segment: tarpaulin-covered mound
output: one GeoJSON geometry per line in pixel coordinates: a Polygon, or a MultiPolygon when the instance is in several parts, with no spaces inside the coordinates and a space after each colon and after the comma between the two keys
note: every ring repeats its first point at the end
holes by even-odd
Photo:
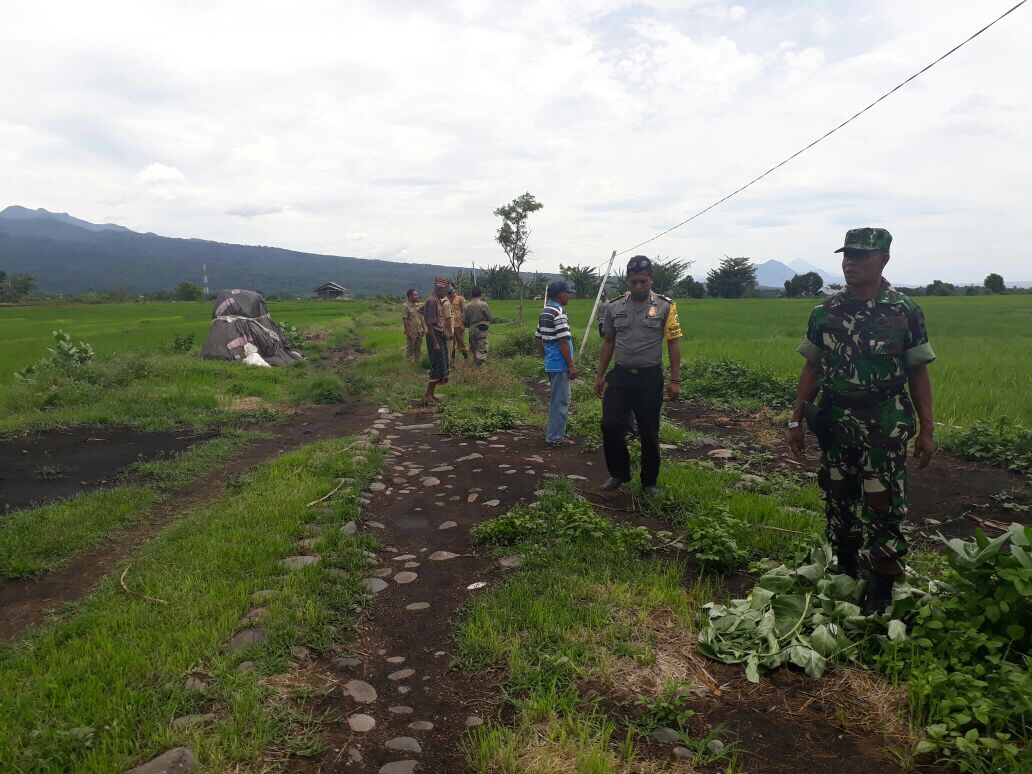
{"type": "Polygon", "coordinates": [[[290,364],[302,358],[301,354],[287,349],[281,330],[269,315],[265,299],[254,291],[233,289],[219,291],[214,301],[210,331],[201,351],[201,358],[208,359],[236,360],[259,366],[276,366],[290,364]]]}

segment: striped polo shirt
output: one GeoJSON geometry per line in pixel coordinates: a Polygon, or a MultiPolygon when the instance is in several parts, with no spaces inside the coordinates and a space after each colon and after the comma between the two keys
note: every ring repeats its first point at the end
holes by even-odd
{"type": "Polygon", "coordinates": [[[559,343],[564,339],[569,340],[572,348],[572,336],[567,316],[558,302],[549,300],[539,315],[538,326],[534,335],[542,340],[545,352],[544,365],[546,372],[560,372],[568,370],[566,362],[559,348],[559,343]]]}

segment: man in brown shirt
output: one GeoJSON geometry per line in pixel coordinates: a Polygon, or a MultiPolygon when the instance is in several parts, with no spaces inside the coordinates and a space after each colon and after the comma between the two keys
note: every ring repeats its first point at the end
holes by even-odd
{"type": "Polygon", "coordinates": [[[446,316],[445,301],[449,284],[447,278],[439,277],[435,279],[434,292],[422,306],[423,318],[427,328],[427,345],[431,365],[428,375],[427,385],[423,400],[424,406],[430,406],[441,400],[433,395],[437,385],[447,383],[449,367],[447,343],[448,320],[446,316]]]}
{"type": "Polygon", "coordinates": [[[463,321],[463,317],[466,307],[466,301],[460,292],[453,287],[447,292],[451,307],[452,323],[452,336],[451,359],[455,359],[456,351],[460,352],[466,361],[469,357],[469,351],[465,339],[465,329],[463,321]]]}
{"type": "Polygon", "coordinates": [[[407,342],[406,355],[408,360],[418,363],[421,356],[422,342],[427,330],[419,304],[419,294],[417,290],[409,289],[406,295],[406,300],[402,306],[402,319],[407,342]]]}

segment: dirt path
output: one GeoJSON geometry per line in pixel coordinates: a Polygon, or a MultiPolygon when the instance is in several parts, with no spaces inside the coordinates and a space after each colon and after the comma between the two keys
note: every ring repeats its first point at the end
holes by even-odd
{"type": "Polygon", "coordinates": [[[37,580],[16,580],[0,583],[0,642],[12,639],[27,627],[41,622],[50,610],[60,605],[80,599],[119,562],[136,550],[155,534],[193,508],[217,498],[224,489],[227,478],[297,447],[320,440],[345,436],[358,432],[368,425],[374,409],[360,404],[306,407],[288,418],[261,429],[275,436],[255,443],[226,465],[214,469],[201,480],[180,491],[173,492],[138,523],[114,536],[102,546],[77,557],[69,564],[37,580]]]}
{"type": "MultiPolygon", "coordinates": [[[[1007,508],[1008,502],[1021,506],[1032,506],[1032,488],[1028,478],[1003,469],[961,458],[940,450],[926,469],[919,471],[911,465],[908,481],[909,521],[927,534],[942,533],[949,537],[970,537],[981,524],[972,516],[1005,524],[1015,521],[1032,525],[1032,511],[1007,508]]],[[[762,474],[764,470],[797,471],[816,471],[820,455],[812,436],[808,436],[807,460],[801,465],[790,456],[781,428],[773,426],[769,417],[715,409],[703,403],[684,402],[675,406],[665,405],[668,419],[690,429],[703,433],[732,447],[741,446],[746,454],[757,458],[752,471],[762,474]]],[[[697,448],[674,453],[672,457],[708,459],[718,465],[725,463],[707,457],[713,446],[702,445],[697,448]]],[[[728,461],[735,464],[742,462],[740,457],[728,461]]]]}
{"type": "MultiPolygon", "coordinates": [[[[646,524],[633,513],[629,494],[605,499],[596,487],[607,476],[600,453],[548,449],[532,430],[500,432],[483,441],[440,437],[428,426],[433,417],[412,411],[403,415],[380,415],[377,431],[392,441],[397,452],[371,490],[360,529],[374,534],[385,546],[373,562],[367,582],[375,592],[353,642],[336,654],[327,654],[316,663],[311,679],[330,690],[311,708],[329,718],[323,738],[330,752],[320,759],[294,758],[291,769],[300,772],[467,772],[460,743],[470,724],[505,716],[499,693],[490,675],[466,673],[453,665],[452,635],[463,603],[481,591],[470,584],[499,585],[512,570],[470,545],[468,532],[475,524],[501,514],[518,502],[532,502],[548,477],[565,476],[595,503],[608,503],[608,514],[646,524]]],[[[743,740],[747,765],[760,764],[767,754],[779,760],[765,770],[791,772],[862,772],[873,766],[883,771],[899,770],[874,736],[869,739],[844,731],[831,709],[792,712],[813,699],[813,683],[793,677],[781,692],[757,691],[736,670],[721,701],[713,702],[696,717],[711,728],[724,721],[743,740]],[[761,755],[757,761],[747,756],[753,751],[761,755]]],[[[673,744],[656,742],[649,751],[659,760],[671,759],[673,744]]]]}

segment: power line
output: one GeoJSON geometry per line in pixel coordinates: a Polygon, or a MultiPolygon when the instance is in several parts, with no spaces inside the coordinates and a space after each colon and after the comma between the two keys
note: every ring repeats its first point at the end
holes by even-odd
{"type": "Polygon", "coordinates": [[[737,189],[686,219],[646,240],[619,252],[619,256],[637,249],[658,239],[692,221],[758,182],[789,162],[815,146],[853,121],[897,91],[957,51],[1029,1],[1022,0],[1001,15],[960,43],[909,77],[853,115],[826,133],[737,189]]]}

